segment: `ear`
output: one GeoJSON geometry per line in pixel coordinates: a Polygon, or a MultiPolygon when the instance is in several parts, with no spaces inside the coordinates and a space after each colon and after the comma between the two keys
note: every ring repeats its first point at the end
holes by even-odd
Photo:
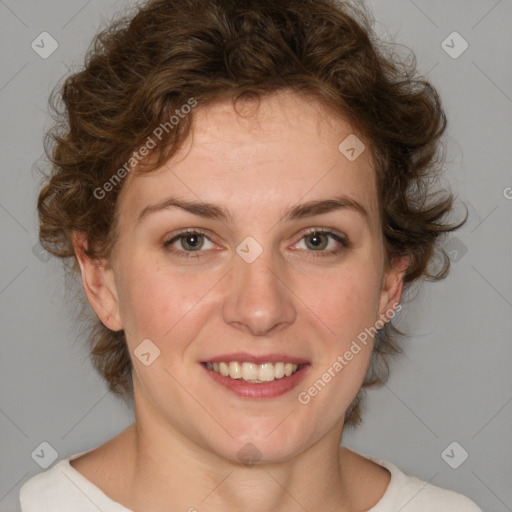
{"type": "Polygon", "coordinates": [[[381,296],[379,306],[378,317],[383,321],[387,323],[390,318],[390,313],[396,310],[397,307],[401,300],[403,288],[403,280],[410,263],[410,256],[401,256],[394,259],[390,267],[385,271],[382,283],[381,296]]]}
{"type": "Polygon", "coordinates": [[[117,290],[116,289],[113,270],[104,260],[98,260],[90,258],[85,252],[87,249],[87,239],[85,233],[81,232],[73,232],[72,239],[76,257],[80,267],[83,287],[88,300],[91,306],[102,323],[108,328],[113,331],[118,331],[123,328],[119,313],[117,290]]]}

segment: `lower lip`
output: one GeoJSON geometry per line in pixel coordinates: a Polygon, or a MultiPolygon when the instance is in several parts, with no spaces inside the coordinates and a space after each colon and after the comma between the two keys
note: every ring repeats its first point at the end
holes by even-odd
{"type": "Polygon", "coordinates": [[[252,383],[244,381],[240,379],[234,379],[222,375],[201,365],[204,369],[214,381],[223,386],[238,396],[243,398],[260,399],[267,399],[280,396],[295,388],[304,378],[309,371],[310,365],[306,364],[290,376],[264,383],[252,383]]]}

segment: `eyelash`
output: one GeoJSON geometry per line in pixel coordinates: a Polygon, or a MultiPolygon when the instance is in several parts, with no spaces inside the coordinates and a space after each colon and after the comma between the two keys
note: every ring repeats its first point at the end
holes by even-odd
{"type": "MultiPolygon", "coordinates": [[[[324,228],[311,228],[306,231],[299,240],[300,241],[307,236],[314,234],[325,234],[329,236],[342,246],[326,251],[316,251],[308,250],[308,252],[318,254],[311,254],[309,257],[315,258],[320,257],[326,257],[335,255],[339,253],[350,246],[348,239],[324,228]]],[[[198,228],[196,229],[187,229],[179,233],[163,243],[165,249],[179,257],[190,258],[194,258],[196,259],[202,257],[198,254],[194,254],[194,252],[205,252],[203,251],[184,251],[175,249],[170,247],[174,242],[189,235],[201,235],[203,236],[213,243],[213,241],[207,236],[206,232],[198,228]]]]}

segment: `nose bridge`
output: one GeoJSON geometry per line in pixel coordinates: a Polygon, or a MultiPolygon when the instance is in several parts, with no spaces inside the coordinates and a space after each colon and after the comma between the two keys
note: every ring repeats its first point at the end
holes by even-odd
{"type": "Polygon", "coordinates": [[[245,240],[238,248],[234,261],[230,288],[224,303],[224,317],[226,322],[248,330],[254,335],[265,335],[281,324],[293,323],[296,313],[291,293],[284,282],[283,261],[279,258],[279,254],[271,249],[258,244],[259,248],[250,240],[245,240]]]}

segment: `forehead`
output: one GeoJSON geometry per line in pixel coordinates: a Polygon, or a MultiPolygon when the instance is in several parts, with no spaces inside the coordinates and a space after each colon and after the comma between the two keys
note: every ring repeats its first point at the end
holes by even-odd
{"type": "Polygon", "coordinates": [[[258,104],[251,100],[238,103],[235,110],[230,100],[223,101],[204,107],[199,104],[194,113],[194,122],[191,134],[177,153],[164,166],[148,173],[129,175],[119,200],[119,210],[127,220],[149,205],[171,195],[197,201],[201,200],[222,205],[228,209],[260,212],[263,205],[270,208],[276,206],[276,212],[300,202],[327,198],[339,194],[349,195],[363,204],[373,218],[377,212],[376,184],[369,151],[365,149],[355,160],[347,157],[347,141],[359,151],[364,147],[362,135],[357,136],[349,122],[330,114],[320,103],[292,94],[276,94],[262,98],[258,104]]]}

